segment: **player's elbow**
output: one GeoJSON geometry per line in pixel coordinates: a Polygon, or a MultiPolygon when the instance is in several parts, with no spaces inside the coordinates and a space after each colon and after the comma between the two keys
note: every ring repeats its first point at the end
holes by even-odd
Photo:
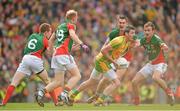
{"type": "Polygon", "coordinates": [[[101,52],[104,56],[105,54],[106,56],[107,50],[104,49],[106,48],[103,48],[102,47],[101,52]]]}

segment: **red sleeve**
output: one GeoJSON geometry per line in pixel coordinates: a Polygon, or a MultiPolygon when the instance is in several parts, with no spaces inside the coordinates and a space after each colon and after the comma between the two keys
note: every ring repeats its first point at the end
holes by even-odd
{"type": "Polygon", "coordinates": [[[45,49],[49,48],[48,47],[48,40],[45,36],[43,40],[43,41],[45,49]]]}
{"type": "Polygon", "coordinates": [[[74,25],[69,23],[68,25],[67,23],[67,26],[68,30],[73,29],[71,30],[75,30],[75,29],[74,25]]]}

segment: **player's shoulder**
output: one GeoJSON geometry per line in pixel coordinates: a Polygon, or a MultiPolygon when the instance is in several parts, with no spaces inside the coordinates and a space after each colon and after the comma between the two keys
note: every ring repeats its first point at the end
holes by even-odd
{"type": "Polygon", "coordinates": [[[121,43],[126,40],[126,37],[124,36],[117,36],[117,37],[112,40],[112,41],[117,43],[121,43]]]}
{"type": "Polygon", "coordinates": [[[119,36],[118,35],[115,39],[119,40],[122,39],[122,40],[127,38],[123,35],[119,36]]]}
{"type": "Polygon", "coordinates": [[[44,34],[42,33],[33,33],[28,37],[31,39],[36,38],[40,39],[38,38],[43,38],[44,36],[44,34]]]}
{"type": "Polygon", "coordinates": [[[109,35],[110,40],[112,40],[119,35],[119,31],[121,31],[117,28],[115,28],[109,33],[108,37],[109,35]]]}
{"type": "Polygon", "coordinates": [[[68,21],[65,21],[63,22],[59,25],[58,26],[57,30],[58,29],[65,29],[69,27],[77,28],[75,27],[77,26],[73,23],[68,21]]]}
{"type": "Polygon", "coordinates": [[[57,28],[62,28],[60,27],[66,26],[67,23],[65,22],[63,22],[59,24],[57,28]]]}
{"type": "Polygon", "coordinates": [[[119,28],[113,28],[109,34],[119,34],[119,30],[120,32],[119,28]]]}
{"type": "Polygon", "coordinates": [[[115,37],[117,38],[127,38],[123,35],[119,36],[115,37]]]}
{"type": "Polygon", "coordinates": [[[69,22],[67,23],[67,27],[72,27],[76,28],[76,24],[69,22]]]}
{"type": "Polygon", "coordinates": [[[34,36],[38,35],[38,33],[33,33],[30,35],[34,36]]]}
{"type": "Polygon", "coordinates": [[[33,33],[28,37],[35,37],[39,36],[38,33],[33,33]]]}
{"type": "Polygon", "coordinates": [[[73,23],[69,20],[65,20],[64,22],[67,26],[68,25],[76,26],[77,25],[73,23]]]}
{"type": "Polygon", "coordinates": [[[119,32],[120,31],[119,28],[115,27],[117,28],[113,28],[112,31],[113,32],[119,32]]]}
{"type": "Polygon", "coordinates": [[[155,39],[161,39],[161,37],[156,34],[154,34],[153,37],[155,39]]]}

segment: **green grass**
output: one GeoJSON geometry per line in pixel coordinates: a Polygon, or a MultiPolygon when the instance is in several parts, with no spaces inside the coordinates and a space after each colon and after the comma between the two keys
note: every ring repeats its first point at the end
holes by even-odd
{"type": "Polygon", "coordinates": [[[38,104],[34,103],[9,103],[5,106],[3,107],[0,107],[0,110],[8,111],[13,110],[19,111],[21,110],[26,111],[24,110],[35,111],[39,111],[37,110],[46,111],[50,110],[52,111],[56,110],[57,111],[64,111],[62,110],[69,111],[73,110],[76,111],[96,111],[100,110],[113,111],[117,110],[116,111],[122,110],[120,111],[131,111],[135,110],[142,111],[146,110],[153,111],[165,111],[163,110],[170,111],[180,111],[180,104],[176,104],[173,106],[171,106],[167,104],[142,104],[138,106],[129,106],[126,104],[112,104],[109,106],[99,107],[95,107],[91,104],[73,104],[75,105],[71,107],[65,106],[60,106],[56,107],[51,103],[47,103],[46,102],[45,107],[39,107],[38,104]]]}

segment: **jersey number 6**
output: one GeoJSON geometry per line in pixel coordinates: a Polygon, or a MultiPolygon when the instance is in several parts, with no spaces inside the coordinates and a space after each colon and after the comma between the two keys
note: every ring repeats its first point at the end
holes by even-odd
{"type": "Polygon", "coordinates": [[[36,39],[31,39],[28,44],[28,48],[31,49],[35,49],[36,47],[36,45],[34,45],[38,42],[37,41],[36,39]]]}

